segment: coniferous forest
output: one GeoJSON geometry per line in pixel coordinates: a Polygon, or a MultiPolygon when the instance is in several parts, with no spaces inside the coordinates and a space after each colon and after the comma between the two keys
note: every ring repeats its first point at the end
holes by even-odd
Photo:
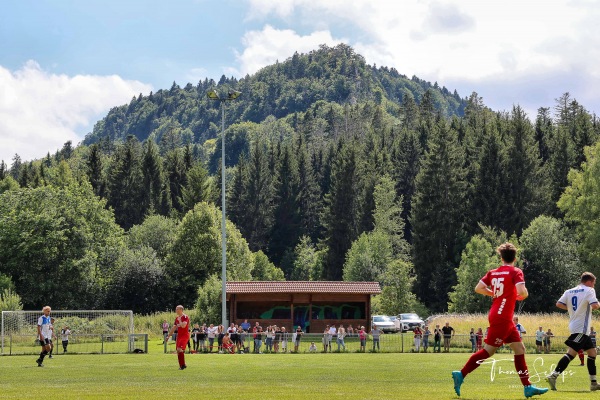
{"type": "Polygon", "coordinates": [[[495,247],[507,239],[517,244],[530,295],[523,309],[529,312],[551,312],[557,298],[585,269],[600,274],[600,120],[568,93],[558,93],[554,104],[540,105],[536,115],[527,115],[515,99],[511,110],[491,110],[476,92],[462,96],[438,84],[404,76],[395,69],[367,64],[363,57],[345,44],[298,54],[241,79],[222,77],[218,82],[206,80],[134,97],[129,104],[114,107],[78,145],[68,142],[42,159],[24,161],[17,155],[0,165],[0,309],[37,308],[48,303],[63,309],[116,308],[145,313],[166,309],[176,302],[199,309],[208,319],[220,314],[220,278],[221,116],[219,103],[210,101],[205,92],[215,87],[243,92],[239,99],[225,103],[228,280],[355,280],[380,282],[384,292],[374,300],[374,308],[382,313],[451,311],[462,312],[486,311],[489,300],[474,295],[473,288],[487,269],[498,264],[495,247]]]}

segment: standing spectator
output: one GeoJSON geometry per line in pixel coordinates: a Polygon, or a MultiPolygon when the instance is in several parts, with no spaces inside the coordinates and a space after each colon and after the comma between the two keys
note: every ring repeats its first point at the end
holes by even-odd
{"type": "Polygon", "coordinates": [[[164,320],[162,324],[163,339],[163,343],[162,343],[163,345],[168,338],[168,334],[170,326],[166,319],[164,320]]]}
{"type": "Polygon", "coordinates": [[[361,326],[358,333],[359,338],[360,342],[360,352],[365,352],[366,350],[366,343],[367,335],[364,326],[361,326]]]}
{"type": "Polygon", "coordinates": [[[247,319],[245,319],[243,323],[240,325],[243,331],[249,332],[251,326],[247,319]]]}
{"type": "Polygon", "coordinates": [[[429,338],[431,334],[431,332],[427,324],[424,329],[423,336],[423,348],[425,353],[429,352],[428,351],[429,343],[429,338]]]}
{"type": "Polygon", "coordinates": [[[544,339],[544,349],[546,354],[550,353],[551,349],[551,345],[552,337],[554,337],[554,335],[551,330],[550,327],[546,332],[546,336],[544,339]]]}
{"type": "Polygon", "coordinates": [[[519,333],[520,338],[522,339],[522,335],[525,334],[526,334],[526,330],[524,326],[523,325],[519,323],[518,317],[514,316],[513,321],[519,333]]]}
{"type": "Polygon", "coordinates": [[[253,344],[253,353],[257,353],[257,344],[256,337],[257,339],[257,334],[259,331],[259,329],[262,330],[262,328],[259,324],[259,322],[256,322],[256,323],[252,330],[253,334],[254,343],[253,344]]]}
{"type": "Polygon", "coordinates": [[[242,350],[240,352],[243,354],[249,351],[249,347],[250,346],[246,347],[246,340],[248,333],[244,330],[240,328],[240,333],[238,334],[241,347],[242,347],[242,350]]]}
{"type": "Polygon", "coordinates": [[[218,349],[219,353],[222,353],[223,351],[223,347],[222,347],[224,335],[226,333],[223,325],[219,325],[218,328],[218,337],[217,335],[218,349]]]}
{"type": "Polygon", "coordinates": [[[444,350],[445,352],[449,352],[451,339],[454,335],[455,331],[449,324],[447,321],[445,325],[442,329],[444,341],[444,350]]]}
{"type": "Polygon", "coordinates": [[[289,333],[287,332],[285,327],[281,327],[281,348],[282,352],[286,353],[287,351],[287,347],[289,335],[289,333]]]}
{"type": "Polygon", "coordinates": [[[337,330],[334,324],[333,323],[330,327],[329,334],[329,352],[332,352],[332,346],[331,344],[333,340],[333,338],[337,336],[337,330]]]}
{"type": "Polygon", "coordinates": [[[207,351],[206,343],[207,335],[207,329],[206,324],[203,324],[200,328],[199,338],[200,350],[200,351],[205,352],[207,351]]]}
{"type": "Polygon", "coordinates": [[[263,339],[263,331],[262,327],[259,326],[255,336],[256,353],[261,354],[262,354],[261,348],[263,339]]]}
{"type": "Polygon", "coordinates": [[[419,353],[420,351],[421,341],[423,332],[422,331],[419,326],[418,326],[414,328],[413,332],[414,336],[415,352],[419,353]]]}
{"type": "Polygon", "coordinates": [[[483,335],[482,328],[480,327],[477,332],[476,335],[476,343],[477,351],[481,350],[482,348],[483,335]]]}
{"type": "Polygon", "coordinates": [[[191,333],[193,344],[193,348],[194,352],[198,352],[200,340],[200,334],[201,330],[199,324],[195,323],[191,333]]]}
{"type": "Polygon", "coordinates": [[[207,333],[208,343],[210,350],[211,354],[212,353],[214,345],[214,341],[218,331],[218,328],[214,327],[214,324],[210,324],[210,325],[207,329],[207,333]]]}
{"type": "Polygon", "coordinates": [[[274,333],[272,325],[267,327],[265,343],[266,345],[266,351],[270,353],[273,351],[273,345],[274,333]]]}
{"type": "Polygon", "coordinates": [[[542,351],[542,349],[544,338],[546,335],[544,331],[543,330],[542,326],[539,326],[539,329],[535,332],[535,336],[537,351],[536,351],[539,355],[542,351]]]}
{"type": "Polygon", "coordinates": [[[329,325],[327,325],[323,333],[322,343],[323,345],[323,352],[326,353],[328,349],[328,347],[330,347],[331,338],[330,329],[329,325]]]}
{"type": "Polygon", "coordinates": [[[299,326],[298,326],[295,333],[294,345],[294,349],[295,353],[298,353],[299,348],[301,340],[301,338],[304,333],[302,330],[303,329],[299,326]]]}
{"type": "Polygon", "coordinates": [[[374,325],[373,324],[373,328],[370,333],[372,335],[373,345],[373,352],[377,351],[375,349],[376,345],[377,346],[377,350],[380,350],[380,340],[381,330],[376,327],[378,326],[374,325]]]}
{"type": "Polygon", "coordinates": [[[550,328],[549,328],[546,333],[544,340],[545,353],[549,353],[551,349],[551,339],[554,335],[551,330],[550,328]]]}
{"type": "Polygon", "coordinates": [[[69,336],[71,333],[71,332],[68,326],[65,326],[61,331],[61,337],[63,349],[63,353],[66,353],[69,341],[69,336]]]}
{"type": "Polygon", "coordinates": [[[337,331],[337,349],[339,353],[340,351],[340,346],[343,347],[344,352],[346,349],[344,339],[346,335],[346,333],[343,325],[340,325],[338,330],[337,331]]]}
{"type": "Polygon", "coordinates": [[[476,335],[474,329],[475,328],[471,328],[469,336],[469,339],[472,346],[471,352],[474,353],[475,353],[476,345],[476,335]]]}
{"type": "Polygon", "coordinates": [[[436,347],[438,353],[441,352],[441,346],[442,330],[440,329],[439,324],[437,324],[434,330],[434,347],[433,351],[436,352],[436,347]]]}
{"type": "Polygon", "coordinates": [[[278,353],[279,349],[279,345],[281,341],[282,333],[281,328],[275,325],[274,328],[273,348],[275,353],[278,353]]]}

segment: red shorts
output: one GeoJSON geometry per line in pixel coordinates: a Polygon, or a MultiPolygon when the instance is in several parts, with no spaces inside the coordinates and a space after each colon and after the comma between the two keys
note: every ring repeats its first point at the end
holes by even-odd
{"type": "Polygon", "coordinates": [[[513,321],[492,325],[489,328],[485,343],[491,346],[496,347],[501,347],[504,343],[508,344],[516,342],[521,342],[521,338],[519,333],[513,321]]]}
{"type": "Polygon", "coordinates": [[[181,337],[178,334],[177,338],[176,343],[176,348],[180,348],[184,350],[185,350],[190,338],[189,336],[185,336],[181,337]]]}

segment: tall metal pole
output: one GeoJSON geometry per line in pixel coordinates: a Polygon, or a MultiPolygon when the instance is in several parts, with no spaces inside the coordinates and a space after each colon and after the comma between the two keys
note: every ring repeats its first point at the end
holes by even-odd
{"type": "Polygon", "coordinates": [[[225,190],[226,186],[225,182],[226,178],[225,153],[225,126],[224,101],[220,101],[222,116],[222,155],[221,166],[222,172],[221,176],[222,182],[221,188],[222,194],[222,272],[222,324],[225,329],[228,326],[226,312],[226,238],[226,203],[225,190]]]}

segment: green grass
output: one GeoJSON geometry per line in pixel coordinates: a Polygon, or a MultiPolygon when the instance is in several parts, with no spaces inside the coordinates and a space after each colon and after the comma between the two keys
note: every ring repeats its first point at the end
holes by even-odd
{"type": "MultiPolygon", "coordinates": [[[[0,398],[5,399],[71,399],[94,398],[129,399],[165,399],[201,397],[215,399],[249,398],[270,399],[381,399],[385,398],[408,399],[455,399],[449,372],[461,368],[469,354],[362,354],[350,353],[340,354],[186,355],[188,370],[179,371],[175,354],[152,353],[138,355],[69,355],[46,359],[44,368],[37,367],[32,356],[0,357],[0,398]]],[[[466,379],[462,389],[463,399],[520,399],[524,396],[518,377],[500,372],[513,372],[514,366],[510,354],[499,354],[494,382],[490,379],[491,365],[483,365],[466,379]]],[[[543,399],[589,399],[598,397],[598,393],[588,393],[589,382],[586,368],[578,367],[576,359],[567,370],[573,374],[558,384],[559,391],[546,394],[543,399]]],[[[530,355],[528,359],[530,371],[537,371],[541,378],[560,355],[530,355]]],[[[542,379],[539,385],[546,386],[542,379]]],[[[535,375],[533,381],[540,380],[535,375]]]]}

